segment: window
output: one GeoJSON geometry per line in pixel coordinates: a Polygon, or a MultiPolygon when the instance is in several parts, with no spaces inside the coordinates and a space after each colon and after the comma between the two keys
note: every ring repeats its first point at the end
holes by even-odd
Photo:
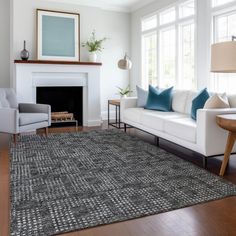
{"type": "Polygon", "coordinates": [[[192,0],[185,2],[181,4],[180,3],[179,10],[179,17],[182,18],[194,15],[195,11],[195,6],[193,5],[195,5],[194,1],[190,1],[192,0]]]}
{"type": "Polygon", "coordinates": [[[230,3],[236,1],[234,0],[212,0],[212,6],[215,7],[216,7],[230,3]]]}
{"type": "Polygon", "coordinates": [[[142,31],[144,31],[152,29],[156,27],[157,27],[157,17],[155,16],[148,18],[142,21],[142,31]]]}
{"type": "Polygon", "coordinates": [[[176,81],[175,80],[176,70],[175,66],[176,50],[176,42],[175,37],[176,33],[175,31],[175,27],[167,29],[161,31],[160,34],[160,47],[161,51],[160,56],[160,76],[161,80],[159,84],[161,88],[162,87],[167,87],[174,86],[176,81]]]}
{"type": "MultiPolygon", "coordinates": [[[[213,42],[215,43],[219,42],[230,41],[233,35],[236,35],[236,10],[228,9],[226,8],[224,12],[220,11],[219,13],[217,12],[212,12],[214,13],[213,18],[213,24],[214,28],[213,33],[213,42]]],[[[236,82],[236,74],[225,74],[213,73],[211,77],[210,89],[213,91],[220,92],[234,93],[235,92],[236,82]]],[[[226,2],[226,0],[224,1],[220,1],[222,2],[226,2]]]]}
{"type": "Polygon", "coordinates": [[[180,82],[180,87],[184,89],[194,88],[198,87],[197,86],[194,74],[194,27],[194,23],[193,22],[189,22],[184,24],[180,25],[180,44],[180,61],[181,59],[180,68],[180,73],[182,77],[181,81],[180,82]]]}
{"type": "Polygon", "coordinates": [[[144,34],[143,41],[143,71],[144,75],[143,75],[146,79],[147,84],[146,86],[146,88],[148,84],[157,85],[157,66],[156,68],[157,62],[157,37],[156,32],[145,35],[144,34]]]}
{"type": "Polygon", "coordinates": [[[161,14],[160,12],[160,23],[161,25],[169,23],[175,21],[176,17],[176,10],[175,8],[171,8],[167,10],[162,12],[161,14]]]}
{"type": "Polygon", "coordinates": [[[195,0],[188,0],[180,2],[171,7],[157,13],[151,17],[142,20],[142,83],[144,87],[148,87],[148,84],[157,85],[163,88],[173,86],[178,88],[195,89],[197,84],[195,78],[194,62],[195,54],[195,0]],[[150,27],[146,27],[148,23],[150,27]]]}
{"type": "Polygon", "coordinates": [[[142,40],[142,77],[146,79],[142,82],[144,87],[148,87],[149,84],[156,85],[157,85],[157,33],[156,29],[157,25],[157,16],[155,15],[150,17],[143,19],[142,24],[142,29],[143,33],[142,40]]]}

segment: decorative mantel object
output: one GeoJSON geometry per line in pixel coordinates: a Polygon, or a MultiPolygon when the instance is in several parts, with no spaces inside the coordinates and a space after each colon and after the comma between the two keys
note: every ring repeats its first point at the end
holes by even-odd
{"type": "Polygon", "coordinates": [[[80,15],[75,13],[62,12],[45,10],[37,9],[37,47],[38,51],[37,54],[38,60],[76,61],[79,61],[80,55],[80,15]]]}
{"type": "Polygon", "coordinates": [[[95,31],[93,31],[91,36],[89,40],[84,43],[82,43],[82,47],[86,47],[88,49],[89,53],[89,61],[92,62],[97,62],[97,53],[102,51],[104,49],[103,47],[103,43],[108,39],[106,38],[105,37],[99,40],[96,39],[96,35],[95,31]]]}
{"type": "Polygon", "coordinates": [[[26,49],[26,42],[24,39],[24,49],[21,51],[20,55],[22,60],[27,61],[29,58],[29,53],[26,49]]]}

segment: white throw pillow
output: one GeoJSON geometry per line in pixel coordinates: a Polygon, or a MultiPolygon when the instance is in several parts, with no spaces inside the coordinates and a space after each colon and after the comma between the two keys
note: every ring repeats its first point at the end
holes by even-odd
{"type": "Polygon", "coordinates": [[[230,108],[229,102],[227,97],[225,93],[222,95],[220,95],[216,94],[209,98],[205,104],[204,109],[217,109],[230,108]]]}

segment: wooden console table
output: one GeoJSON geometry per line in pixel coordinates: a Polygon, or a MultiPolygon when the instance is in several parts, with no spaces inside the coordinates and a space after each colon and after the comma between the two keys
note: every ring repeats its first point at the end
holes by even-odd
{"type": "Polygon", "coordinates": [[[220,176],[224,176],[227,165],[229,161],[230,156],[236,140],[236,114],[229,114],[227,115],[221,115],[217,116],[217,122],[220,127],[228,131],[229,131],[228,139],[225,151],[224,158],[221,168],[220,172],[220,176]]]}

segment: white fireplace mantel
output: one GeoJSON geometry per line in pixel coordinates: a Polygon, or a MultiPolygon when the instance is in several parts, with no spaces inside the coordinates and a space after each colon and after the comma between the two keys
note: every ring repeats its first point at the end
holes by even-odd
{"type": "Polygon", "coordinates": [[[15,61],[15,71],[13,85],[15,89],[19,103],[36,103],[36,88],[39,87],[83,87],[83,126],[98,126],[101,124],[100,79],[100,72],[101,64],[97,63],[96,64],[88,63],[68,63],[64,64],[60,63],[52,63],[37,61],[22,63],[22,61],[15,61]]]}

